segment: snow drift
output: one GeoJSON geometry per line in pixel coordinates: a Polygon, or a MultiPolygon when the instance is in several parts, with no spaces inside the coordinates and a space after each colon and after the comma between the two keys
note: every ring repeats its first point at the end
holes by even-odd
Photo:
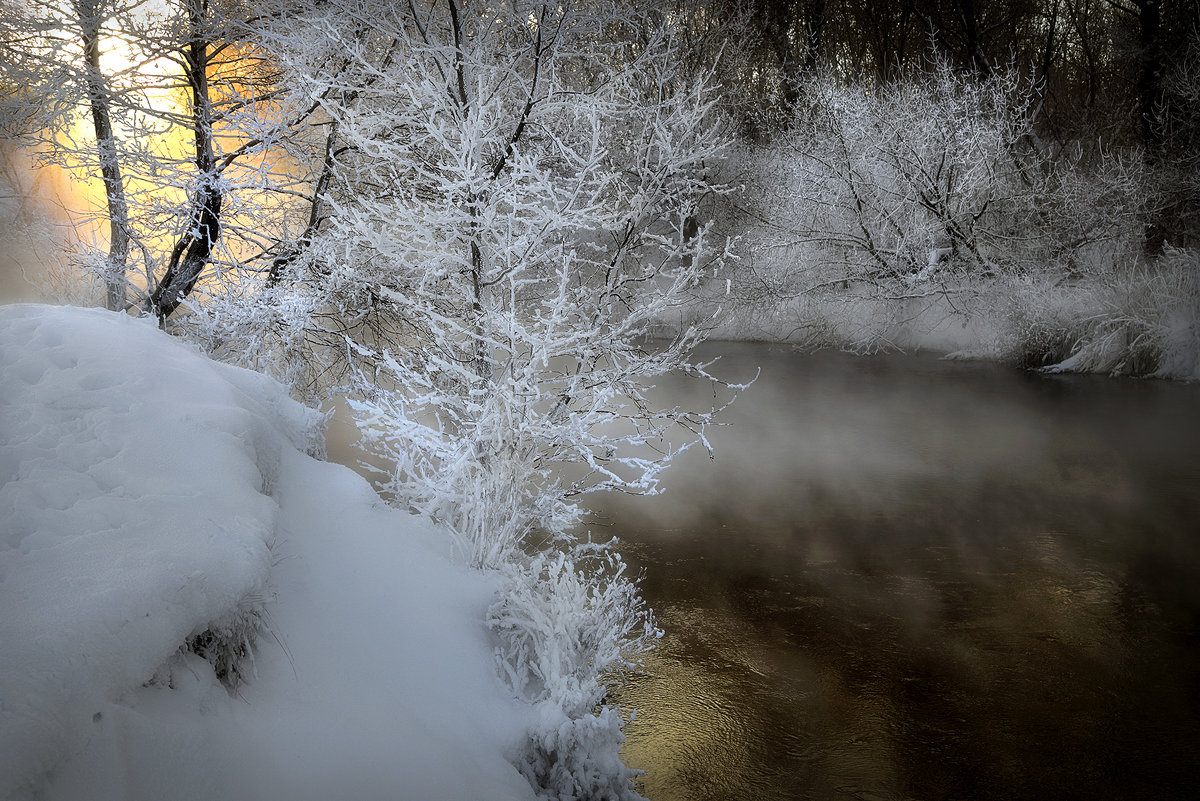
{"type": "Polygon", "coordinates": [[[311,458],[322,450],[321,415],[290,400],[279,385],[256,373],[212,362],[142,321],[102,311],[19,305],[0,309],[0,626],[0,798],[92,799],[333,798],[492,799],[531,798],[533,790],[510,763],[528,738],[530,709],[511,698],[495,673],[484,618],[496,591],[493,578],[451,563],[446,539],[410,515],[385,508],[364,480],[347,469],[311,458]],[[198,646],[263,623],[268,634],[241,666],[255,677],[230,693],[198,646]]]}

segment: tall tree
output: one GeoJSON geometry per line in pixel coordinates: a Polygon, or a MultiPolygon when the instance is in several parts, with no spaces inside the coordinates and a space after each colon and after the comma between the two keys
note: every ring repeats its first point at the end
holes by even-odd
{"type": "Polygon", "coordinates": [[[0,20],[9,32],[0,41],[0,83],[14,88],[0,97],[0,119],[7,133],[30,145],[43,161],[55,161],[81,177],[99,180],[106,202],[95,215],[106,223],[105,256],[82,256],[102,276],[110,309],[138,305],[165,321],[203,281],[220,282],[224,291],[242,291],[270,273],[271,266],[293,244],[311,205],[314,145],[303,123],[316,106],[310,99],[293,107],[282,107],[275,66],[254,41],[243,5],[207,0],[177,0],[163,7],[139,0],[39,0],[32,6],[8,7],[0,20]],[[141,254],[141,278],[127,270],[130,255],[141,254]],[[91,120],[88,140],[77,133],[83,119],[91,120]],[[138,296],[131,304],[125,300],[130,291],[138,296]]]}
{"type": "Polygon", "coordinates": [[[197,181],[192,194],[192,207],[188,214],[188,226],[173,248],[164,273],[147,298],[147,309],[164,321],[192,290],[208,262],[221,234],[221,211],[223,195],[214,147],[214,122],[208,75],[211,64],[212,29],[207,0],[183,0],[186,22],[186,40],[180,49],[183,72],[189,94],[195,170],[197,181]]]}
{"type": "MultiPolygon", "coordinates": [[[[307,293],[341,309],[345,341],[338,346],[373,365],[364,378],[390,373],[403,408],[438,408],[444,429],[436,433],[397,418],[387,438],[409,434],[431,450],[419,458],[411,451],[398,466],[395,490],[434,514],[444,490],[441,461],[488,472],[493,462],[554,442],[553,459],[583,460],[591,478],[571,483],[570,495],[589,487],[651,487],[648,477],[623,477],[594,458],[608,446],[586,447],[540,426],[576,414],[606,416],[614,391],[633,393],[637,377],[682,365],[700,333],[684,326],[665,349],[644,349],[641,338],[686,314],[687,295],[720,255],[695,215],[702,197],[722,189],[709,181],[725,147],[712,89],[685,81],[674,30],[643,13],[601,3],[569,9],[530,3],[466,10],[454,1],[382,13],[376,4],[345,3],[279,24],[270,35],[299,82],[297,92],[320,100],[338,141],[328,145],[334,170],[320,199],[329,216],[304,257],[289,265],[283,291],[307,293]],[[530,444],[501,446],[492,437],[521,440],[528,419],[530,444]],[[352,54],[352,61],[334,64],[325,52],[352,54]],[[472,457],[461,463],[449,455],[468,445],[472,457]],[[311,46],[319,33],[329,51],[311,46]]],[[[456,525],[473,562],[487,563],[489,550],[524,535],[532,525],[562,528],[552,517],[527,519],[481,501],[461,504],[456,525]]],[[[636,403],[628,414],[658,432],[657,414],[639,414],[636,403]]]]}
{"type": "Polygon", "coordinates": [[[123,185],[119,152],[113,129],[110,99],[107,82],[101,68],[101,29],[105,19],[100,0],[76,0],[74,7],[78,17],[85,64],[85,80],[96,142],[98,160],[106,198],[110,228],[108,262],[104,278],[107,306],[111,310],[124,309],[126,300],[126,284],[125,273],[130,244],[128,207],[123,185]]]}
{"type": "Polygon", "coordinates": [[[113,23],[126,18],[140,6],[141,0],[36,0],[25,6],[0,6],[0,28],[5,31],[0,43],[0,80],[8,87],[0,101],[0,126],[8,137],[40,148],[41,158],[99,174],[106,203],[108,246],[100,271],[108,309],[125,308],[127,262],[131,244],[130,218],[122,167],[124,148],[114,127],[115,116],[124,116],[124,105],[131,87],[127,81],[115,90],[100,60],[106,47],[121,45],[113,23]],[[91,142],[78,142],[72,130],[75,119],[91,119],[91,142]]]}
{"type": "Polygon", "coordinates": [[[489,618],[500,639],[501,669],[518,695],[564,718],[562,725],[536,731],[520,764],[535,786],[563,797],[631,798],[626,775],[587,766],[592,757],[616,751],[615,711],[592,716],[603,700],[603,670],[623,667],[654,636],[613,553],[581,603],[570,588],[598,553],[594,544],[578,540],[579,496],[596,491],[656,492],[658,474],[680,450],[700,441],[712,412],[660,407],[646,384],[675,369],[707,375],[689,354],[703,335],[690,310],[691,294],[721,266],[724,250],[699,212],[704,197],[724,190],[711,180],[728,142],[712,85],[684,70],[679,28],[665,15],[608,2],[461,4],[455,0],[404,4],[343,0],[262,22],[262,41],[279,55],[300,97],[319,98],[330,172],[319,194],[326,219],[266,293],[273,301],[252,306],[351,361],[350,392],[367,448],[390,466],[381,480],[397,503],[441,521],[467,563],[503,572],[516,583],[489,618]],[[562,637],[543,625],[576,618],[562,637]]]}

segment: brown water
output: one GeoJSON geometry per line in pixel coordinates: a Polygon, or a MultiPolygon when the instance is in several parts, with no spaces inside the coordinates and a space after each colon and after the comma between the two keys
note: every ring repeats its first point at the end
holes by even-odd
{"type": "MultiPolygon", "coordinates": [[[[714,432],[715,460],[693,453],[667,477],[668,495],[655,499],[606,499],[596,518],[610,521],[628,559],[646,570],[643,590],[668,632],[643,674],[611,697],[639,710],[622,754],[629,765],[646,770],[640,789],[652,799],[1187,799],[1200,797],[1200,386],[1099,378],[1034,376],[986,365],[921,358],[810,356],[754,345],[714,345],[733,380],[761,365],[764,377],[735,404],[729,426],[714,432]]],[[[712,388],[679,383],[662,390],[682,403],[712,399],[712,388]]]]}

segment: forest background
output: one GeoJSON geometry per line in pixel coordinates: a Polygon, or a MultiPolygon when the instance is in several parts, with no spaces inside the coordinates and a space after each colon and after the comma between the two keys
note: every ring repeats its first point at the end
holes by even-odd
{"type": "MultiPolygon", "coordinates": [[[[711,331],[721,336],[790,340],[807,346],[869,350],[925,344],[1018,363],[1137,374],[1187,375],[1191,366],[1177,341],[1194,291],[1200,110],[1196,1],[1102,0],[889,2],[806,0],[799,2],[680,2],[659,4],[626,30],[630,59],[653,28],[671,29],[671,83],[701,85],[719,119],[699,180],[706,184],[683,221],[691,237],[712,220],[714,236],[735,240],[734,256],[696,297],[693,320],[723,309],[711,331]]],[[[338,4],[82,2],[8,4],[3,23],[5,172],[9,186],[5,237],[16,243],[32,229],[28,203],[50,174],[27,167],[59,164],[75,232],[37,250],[56,266],[37,280],[52,294],[88,301],[89,277],[107,287],[107,305],[156,310],[166,318],[201,285],[190,310],[204,311],[277,282],[337,215],[329,201],[340,139],[327,110],[328,81],[306,106],[284,99],[299,80],[287,48],[326,33],[296,20],[335,9],[338,4]]],[[[214,348],[234,337],[202,313],[185,323],[214,348]]],[[[508,17],[537,19],[539,4],[502,4],[508,17]]],[[[342,4],[366,21],[370,3],[342,4]]],[[[589,4],[571,4],[571,15],[595,15],[589,4]]],[[[353,77],[382,91],[384,78],[353,77]]],[[[604,14],[629,16],[619,3],[604,14]]],[[[519,45],[496,40],[497,51],[519,45]]]]}

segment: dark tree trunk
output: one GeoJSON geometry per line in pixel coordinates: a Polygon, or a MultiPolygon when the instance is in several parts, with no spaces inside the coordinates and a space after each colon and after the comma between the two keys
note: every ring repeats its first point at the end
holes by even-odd
{"type": "Polygon", "coordinates": [[[191,39],[184,51],[185,71],[192,90],[192,110],[195,144],[195,164],[202,181],[192,200],[191,225],[174,247],[166,272],[151,294],[147,304],[162,322],[173,313],[194,288],[209,260],[221,233],[220,215],[223,198],[212,141],[212,116],[207,75],[209,34],[202,28],[208,0],[188,0],[191,39]]]}
{"type": "Polygon", "coordinates": [[[1156,108],[1161,96],[1161,83],[1163,64],[1161,33],[1162,29],[1161,7],[1159,0],[1134,0],[1138,11],[1139,33],[1139,61],[1138,94],[1141,138],[1151,159],[1156,158],[1161,148],[1162,143],[1155,117],[1156,108]]]}
{"type": "Polygon", "coordinates": [[[309,212],[309,218],[304,231],[292,247],[273,261],[269,272],[268,283],[275,286],[283,279],[285,272],[313,243],[325,218],[325,199],[334,171],[335,150],[338,140],[338,125],[336,121],[331,123],[326,139],[321,172],[314,186],[309,212]]]}
{"type": "Polygon", "coordinates": [[[149,298],[150,307],[161,321],[172,314],[194,288],[203,270],[210,260],[212,250],[220,235],[220,215],[223,196],[220,191],[209,184],[199,189],[193,202],[196,215],[192,227],[176,245],[166,271],[149,298]]]}

